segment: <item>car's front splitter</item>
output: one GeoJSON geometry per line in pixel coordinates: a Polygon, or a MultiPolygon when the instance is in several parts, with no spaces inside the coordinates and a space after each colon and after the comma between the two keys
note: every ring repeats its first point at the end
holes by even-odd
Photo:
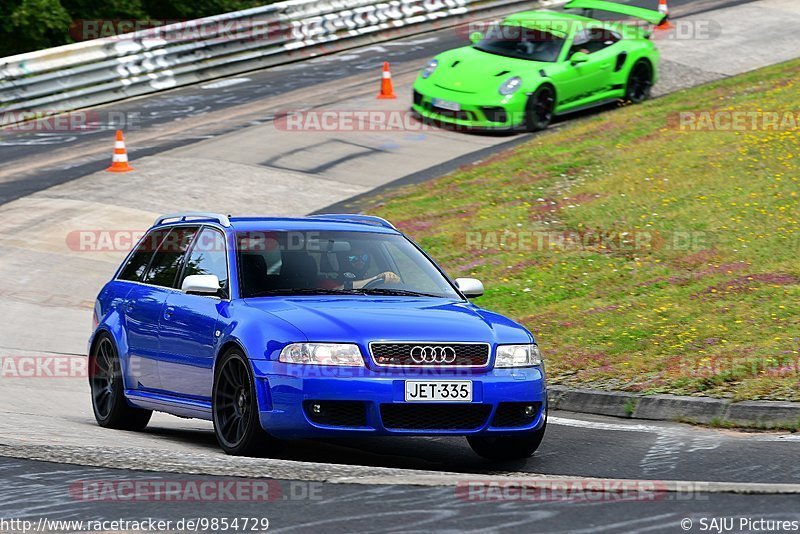
{"type": "Polygon", "coordinates": [[[272,435],[283,438],[329,437],[363,435],[443,435],[510,434],[530,432],[541,428],[546,418],[547,399],[544,377],[539,368],[504,369],[477,373],[456,373],[438,372],[433,375],[362,369],[346,371],[328,368],[307,369],[268,362],[254,362],[262,426],[272,435]],[[468,380],[472,382],[473,397],[471,402],[405,402],[405,380],[428,380],[433,381],[468,380]],[[326,410],[334,416],[326,419],[326,410]]]}
{"type": "Polygon", "coordinates": [[[451,94],[440,89],[436,91],[430,91],[415,85],[413,96],[412,111],[425,120],[447,125],[451,128],[466,131],[514,131],[524,128],[525,122],[525,104],[528,96],[521,94],[515,95],[495,101],[476,95],[451,94]],[[459,110],[455,111],[437,108],[434,104],[434,99],[446,100],[458,104],[459,110]]]}

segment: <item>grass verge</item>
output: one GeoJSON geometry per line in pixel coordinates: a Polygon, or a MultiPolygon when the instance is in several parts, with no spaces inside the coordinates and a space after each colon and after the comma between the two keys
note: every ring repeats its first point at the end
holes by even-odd
{"type": "Polygon", "coordinates": [[[636,105],[567,123],[516,148],[427,183],[404,188],[378,197],[368,212],[389,218],[430,252],[452,276],[476,276],[484,281],[488,292],[476,303],[515,318],[535,334],[546,358],[551,382],[586,387],[754,399],[800,400],[800,133],[790,114],[800,121],[800,61],[793,61],[636,105]],[[690,112],[696,120],[733,118],[728,112],[748,112],[741,129],[694,131],[680,125],[690,112]],[[761,113],[780,113],[781,127],[764,126],[761,113]],[[758,129],[749,127],[755,117],[758,129]]]}

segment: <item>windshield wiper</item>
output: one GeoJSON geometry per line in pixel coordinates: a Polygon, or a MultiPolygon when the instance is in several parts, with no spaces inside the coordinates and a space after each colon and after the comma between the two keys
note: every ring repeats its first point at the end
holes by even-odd
{"type": "Polygon", "coordinates": [[[382,295],[405,296],[414,296],[427,297],[442,298],[441,295],[397,289],[375,288],[371,288],[367,289],[362,289],[363,293],[373,295],[382,295]]]}
{"type": "Polygon", "coordinates": [[[364,295],[365,293],[361,290],[332,289],[318,288],[284,288],[280,289],[271,289],[254,292],[248,295],[246,298],[274,295],[334,295],[338,294],[355,295],[364,295]]]}

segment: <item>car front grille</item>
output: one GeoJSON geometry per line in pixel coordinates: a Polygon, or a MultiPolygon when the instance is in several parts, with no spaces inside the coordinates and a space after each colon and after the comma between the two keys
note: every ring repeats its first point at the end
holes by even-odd
{"type": "Polygon", "coordinates": [[[380,409],[383,426],[388,429],[403,430],[476,430],[484,425],[492,409],[491,405],[478,403],[460,404],[381,404],[380,409]]]}
{"type": "Polygon", "coordinates": [[[431,112],[444,117],[457,120],[470,121],[475,120],[473,113],[470,111],[461,110],[457,111],[447,109],[432,105],[431,104],[430,109],[431,112]]]}
{"type": "Polygon", "coordinates": [[[489,360],[489,345],[485,343],[436,343],[432,342],[406,343],[381,343],[370,343],[370,351],[373,359],[377,365],[385,366],[462,367],[482,367],[487,365],[489,360]]]}
{"type": "Polygon", "coordinates": [[[538,416],[541,409],[541,403],[535,402],[534,403],[528,402],[505,402],[499,404],[491,423],[491,427],[505,428],[524,427],[530,425],[538,416]],[[534,416],[526,415],[525,412],[527,406],[534,406],[534,416]]]}
{"type": "Polygon", "coordinates": [[[503,123],[507,121],[507,114],[504,108],[500,107],[483,107],[482,110],[484,115],[488,121],[499,123],[503,123]]]}
{"type": "Polygon", "coordinates": [[[318,401],[308,400],[303,403],[304,410],[309,420],[317,424],[329,426],[358,427],[363,427],[367,426],[366,415],[366,406],[364,402],[344,401],[318,401]]]}

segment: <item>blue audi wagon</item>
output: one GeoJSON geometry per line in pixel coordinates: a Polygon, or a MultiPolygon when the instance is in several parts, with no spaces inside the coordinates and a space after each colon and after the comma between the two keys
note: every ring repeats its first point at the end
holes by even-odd
{"type": "Polygon", "coordinates": [[[241,217],[192,212],[160,216],[98,294],[94,310],[94,330],[89,343],[91,397],[96,421],[103,427],[132,430],[144,429],[154,411],[211,421],[220,446],[228,455],[275,455],[286,440],[302,438],[444,435],[465,436],[475,453],[490,459],[529,458],[541,443],[548,415],[544,366],[535,338],[524,327],[503,316],[478,307],[469,300],[484,294],[480,280],[449,277],[425,252],[388,222],[374,216],[346,214],[318,215],[297,218],[241,217]]]}

